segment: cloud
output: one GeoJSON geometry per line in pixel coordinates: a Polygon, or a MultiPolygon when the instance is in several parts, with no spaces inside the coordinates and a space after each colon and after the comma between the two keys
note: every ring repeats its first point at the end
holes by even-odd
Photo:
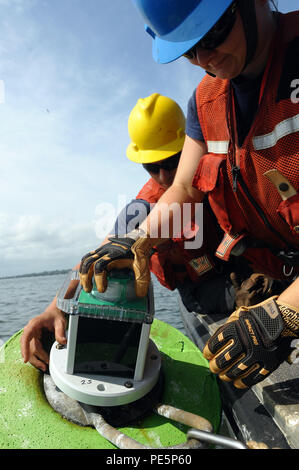
{"type": "Polygon", "coordinates": [[[101,244],[101,240],[97,238],[92,224],[70,222],[68,225],[61,221],[48,221],[40,215],[24,215],[18,218],[4,214],[0,214],[0,276],[15,274],[19,274],[47,269],[59,269],[70,268],[77,264],[83,255],[101,244]]]}
{"type": "Polygon", "coordinates": [[[99,246],[104,238],[113,228],[115,220],[120,211],[130,200],[126,194],[115,194],[114,204],[103,201],[96,205],[91,212],[89,220],[81,220],[76,212],[62,211],[62,215],[54,217],[39,213],[28,213],[20,215],[0,213],[0,277],[8,275],[45,270],[70,268],[79,262],[83,255],[99,246]]]}

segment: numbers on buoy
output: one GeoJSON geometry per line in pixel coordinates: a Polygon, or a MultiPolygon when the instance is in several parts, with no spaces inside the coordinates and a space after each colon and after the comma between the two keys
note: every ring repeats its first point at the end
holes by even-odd
{"type": "Polygon", "coordinates": [[[92,383],[92,380],[90,379],[82,379],[81,381],[81,385],[87,385],[92,383]]]}

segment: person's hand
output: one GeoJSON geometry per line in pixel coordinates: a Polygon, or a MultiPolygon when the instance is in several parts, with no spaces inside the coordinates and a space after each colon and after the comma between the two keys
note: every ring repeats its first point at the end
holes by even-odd
{"type": "MultiPolygon", "coordinates": [[[[233,272],[230,276],[235,292],[235,301],[236,307],[247,306],[251,306],[261,302],[266,299],[270,296],[275,294],[272,290],[273,284],[273,279],[263,274],[257,273],[252,274],[250,277],[244,280],[240,280],[237,273],[233,272]]],[[[276,295],[281,292],[275,292],[276,295]]]]}
{"type": "Polygon", "coordinates": [[[45,330],[47,330],[54,333],[56,341],[61,344],[66,344],[67,340],[65,336],[66,320],[64,313],[59,310],[53,302],[46,310],[44,313],[30,320],[24,328],[20,341],[21,343],[21,352],[23,357],[24,363],[30,362],[34,366],[44,372],[47,370],[49,362],[49,356],[42,344],[42,337],[45,330]]]}
{"type": "Polygon", "coordinates": [[[147,295],[150,279],[149,259],[151,255],[153,246],[157,240],[151,238],[144,232],[140,230],[135,230],[123,237],[109,237],[109,242],[103,245],[95,251],[89,253],[83,257],[79,268],[80,282],[83,288],[87,292],[91,292],[93,284],[92,280],[94,275],[96,285],[99,292],[104,292],[107,288],[107,271],[114,269],[121,269],[128,268],[134,271],[135,277],[135,289],[137,297],[143,297],[147,295]]]}
{"type": "Polygon", "coordinates": [[[231,315],[225,324],[218,329],[205,345],[203,352],[205,358],[210,361],[209,365],[212,372],[219,375],[220,380],[232,381],[236,388],[247,388],[261,381],[278,367],[290,355],[290,342],[299,336],[299,311],[294,307],[280,302],[275,296],[265,301],[251,307],[240,307],[231,315]]]}

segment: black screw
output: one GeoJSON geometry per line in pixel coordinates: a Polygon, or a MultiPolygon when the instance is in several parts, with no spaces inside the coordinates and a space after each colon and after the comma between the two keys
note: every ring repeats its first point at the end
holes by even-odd
{"type": "Polygon", "coordinates": [[[130,381],[128,381],[124,383],[124,386],[127,388],[132,388],[133,387],[133,383],[130,381]]]}
{"type": "Polygon", "coordinates": [[[285,192],[289,190],[289,185],[286,183],[283,183],[279,184],[279,189],[283,192],[285,192]]]}

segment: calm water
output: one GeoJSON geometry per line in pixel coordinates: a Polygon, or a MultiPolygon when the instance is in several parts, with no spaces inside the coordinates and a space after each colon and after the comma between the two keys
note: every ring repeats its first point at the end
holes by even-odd
{"type": "MultiPolygon", "coordinates": [[[[6,341],[15,333],[21,329],[27,324],[28,320],[43,312],[55,295],[58,289],[62,284],[66,276],[65,274],[59,274],[58,275],[31,277],[0,280],[0,342],[6,341]]],[[[159,319],[168,323],[185,333],[181,320],[178,301],[178,293],[175,291],[170,291],[163,287],[153,278],[155,298],[155,316],[159,319]]]]}

